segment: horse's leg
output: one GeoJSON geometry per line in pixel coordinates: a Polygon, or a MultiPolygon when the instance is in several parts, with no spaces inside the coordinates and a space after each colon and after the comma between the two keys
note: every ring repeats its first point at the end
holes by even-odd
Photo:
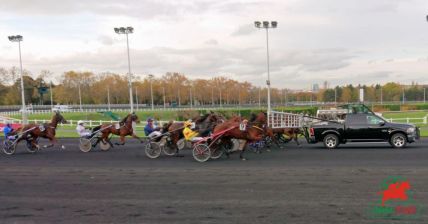
{"type": "Polygon", "coordinates": [[[33,136],[31,141],[31,145],[35,147],[37,150],[40,150],[40,146],[38,145],[35,137],[33,136]]]}
{"type": "MultiPolygon", "coordinates": [[[[44,145],[44,148],[48,148],[52,147],[58,142],[55,136],[53,135],[48,135],[45,137],[47,137],[51,144],[49,145],[44,145]]],[[[61,145],[61,149],[65,149],[65,146],[63,145],[61,145]]]]}
{"type": "Polygon", "coordinates": [[[141,142],[139,143],[144,143],[144,140],[139,137],[134,133],[132,133],[132,137],[139,140],[141,142]]]}
{"type": "Polygon", "coordinates": [[[120,135],[120,143],[114,143],[117,145],[124,145],[125,143],[125,136],[124,135],[120,135]]]}
{"type": "Polygon", "coordinates": [[[244,161],[247,160],[243,155],[245,151],[248,146],[247,147],[248,142],[246,140],[245,143],[240,153],[240,159],[244,161]]]}
{"type": "Polygon", "coordinates": [[[293,135],[294,140],[299,148],[301,147],[301,146],[298,139],[298,134],[296,133],[294,133],[294,137],[293,135]]]}
{"type": "Polygon", "coordinates": [[[248,140],[241,140],[240,143],[240,159],[242,160],[246,160],[246,159],[243,155],[245,151],[248,146],[248,140]]]}
{"type": "Polygon", "coordinates": [[[179,135],[176,135],[174,138],[173,142],[175,143],[173,144],[176,149],[175,157],[184,157],[184,155],[179,154],[179,150],[180,151],[177,145],[177,143],[179,140],[179,135]]]}
{"type": "Polygon", "coordinates": [[[109,140],[112,138],[109,138],[110,132],[102,132],[101,141],[103,141],[103,143],[107,143],[113,148],[114,146],[112,142],[109,140]]]}

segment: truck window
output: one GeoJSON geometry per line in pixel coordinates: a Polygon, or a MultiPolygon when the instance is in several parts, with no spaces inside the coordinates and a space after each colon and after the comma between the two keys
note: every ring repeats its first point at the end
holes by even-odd
{"type": "Polygon", "coordinates": [[[348,125],[363,124],[367,124],[367,115],[365,114],[348,114],[346,117],[346,122],[348,125]]]}
{"type": "Polygon", "coordinates": [[[373,124],[377,125],[381,123],[381,122],[385,122],[382,119],[376,116],[372,115],[367,115],[367,124],[373,124]]]}

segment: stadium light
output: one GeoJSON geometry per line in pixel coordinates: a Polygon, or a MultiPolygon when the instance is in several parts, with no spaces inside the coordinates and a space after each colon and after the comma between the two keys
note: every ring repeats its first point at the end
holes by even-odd
{"type": "Polygon", "coordinates": [[[272,111],[271,110],[271,101],[270,97],[271,93],[270,86],[270,76],[269,57],[269,39],[268,30],[271,28],[277,28],[278,22],[276,21],[271,21],[269,24],[269,21],[265,21],[261,22],[259,21],[255,21],[254,23],[256,28],[260,29],[262,28],[266,30],[266,37],[267,55],[267,70],[268,78],[266,82],[268,89],[267,93],[268,97],[267,102],[268,100],[268,112],[272,111]]]}
{"type": "Polygon", "coordinates": [[[132,78],[130,62],[129,43],[129,41],[128,34],[133,33],[133,27],[121,27],[117,28],[114,28],[115,33],[120,34],[124,34],[126,35],[127,47],[128,65],[128,81],[129,93],[130,101],[129,99],[130,104],[131,114],[134,110],[133,102],[132,83],[132,78]]]}
{"type": "Polygon", "coordinates": [[[20,35],[16,35],[14,36],[8,36],[9,41],[14,42],[18,42],[19,50],[20,69],[21,85],[21,92],[22,110],[22,122],[23,124],[27,124],[27,112],[25,100],[24,86],[23,73],[22,64],[21,49],[20,42],[23,41],[23,37],[20,35]]]}

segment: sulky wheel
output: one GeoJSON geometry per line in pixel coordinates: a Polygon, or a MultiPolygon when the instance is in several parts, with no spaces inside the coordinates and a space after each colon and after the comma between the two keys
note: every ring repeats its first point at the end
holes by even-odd
{"type": "Polygon", "coordinates": [[[13,155],[15,152],[16,148],[16,144],[12,144],[14,143],[12,141],[4,140],[2,144],[2,148],[4,153],[8,155],[13,155]]]}
{"type": "Polygon", "coordinates": [[[176,144],[178,149],[181,150],[183,150],[186,146],[186,141],[183,137],[182,139],[178,140],[176,144]]]}
{"type": "Polygon", "coordinates": [[[145,149],[145,153],[147,156],[148,157],[152,159],[158,158],[160,155],[162,150],[159,143],[157,142],[151,142],[147,144],[146,143],[145,149]]]}
{"type": "Polygon", "coordinates": [[[88,152],[90,151],[92,147],[92,143],[91,143],[90,139],[84,138],[80,138],[80,140],[79,149],[83,152],[88,152]]]}
{"type": "Polygon", "coordinates": [[[31,141],[26,141],[26,147],[27,151],[31,153],[35,153],[36,152],[38,148],[37,145],[33,145],[31,141]]]}
{"type": "Polygon", "coordinates": [[[176,149],[171,141],[168,138],[170,137],[164,136],[160,141],[161,147],[162,145],[162,150],[165,155],[172,156],[176,154],[176,149]]]}
{"type": "Polygon", "coordinates": [[[163,152],[165,155],[172,156],[176,154],[176,149],[172,146],[174,145],[166,143],[163,147],[163,152]]]}
{"type": "Polygon", "coordinates": [[[103,151],[108,151],[110,149],[111,145],[110,146],[109,142],[104,142],[104,140],[101,140],[99,143],[100,149],[103,151]]]}
{"type": "Polygon", "coordinates": [[[215,160],[220,158],[223,154],[224,152],[221,147],[217,147],[216,149],[211,152],[211,159],[215,160]]]}
{"type": "Polygon", "coordinates": [[[201,162],[206,162],[211,156],[210,148],[205,144],[198,144],[194,146],[193,151],[193,156],[196,161],[201,162]]]}

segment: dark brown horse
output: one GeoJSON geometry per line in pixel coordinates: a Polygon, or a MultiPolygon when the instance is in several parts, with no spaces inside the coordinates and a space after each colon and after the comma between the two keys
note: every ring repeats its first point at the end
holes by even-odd
{"type": "MultiPolygon", "coordinates": [[[[243,118],[239,117],[234,117],[231,119],[226,121],[215,126],[213,133],[213,136],[220,135],[219,140],[213,140],[218,141],[222,143],[226,143],[230,142],[232,138],[242,140],[243,147],[240,147],[240,160],[247,160],[243,155],[247,147],[248,141],[258,141],[262,140],[265,133],[265,131],[262,126],[264,125],[257,121],[253,123],[251,122],[246,123],[246,127],[245,130],[241,130],[240,125],[245,123],[243,118]],[[220,133],[225,132],[222,134],[220,133]]],[[[215,153],[215,150],[221,150],[222,147],[214,147],[212,154],[215,153]]],[[[229,152],[226,152],[227,157],[229,152]]]]}
{"type": "Polygon", "coordinates": [[[137,139],[141,142],[143,142],[141,138],[138,137],[135,133],[134,126],[133,128],[133,123],[139,123],[139,119],[137,115],[134,113],[130,114],[129,114],[118,123],[114,124],[113,123],[105,124],[98,126],[93,129],[93,131],[101,130],[102,136],[102,141],[107,143],[108,142],[112,147],[113,145],[109,139],[109,135],[112,134],[120,136],[120,143],[116,143],[116,145],[124,145],[125,143],[125,136],[132,136],[132,137],[137,139]]]}
{"type": "MultiPolygon", "coordinates": [[[[199,116],[192,119],[195,123],[196,127],[195,128],[200,134],[201,137],[205,137],[211,132],[212,132],[215,126],[220,123],[224,122],[224,118],[220,115],[217,115],[211,112],[203,116],[199,116]]],[[[169,132],[170,141],[169,146],[176,148],[176,155],[178,155],[179,149],[177,143],[180,139],[184,138],[183,132],[184,126],[184,122],[173,122],[171,121],[163,126],[163,133],[169,132]]]]}
{"type": "MultiPolygon", "coordinates": [[[[40,137],[48,139],[50,141],[50,145],[46,145],[44,146],[45,148],[55,146],[53,145],[57,143],[57,140],[55,136],[56,134],[56,129],[58,124],[60,123],[64,124],[67,123],[67,122],[63,116],[58,112],[56,112],[52,118],[50,123],[38,124],[30,124],[26,125],[21,129],[21,133],[25,133],[18,140],[19,143],[22,140],[28,140],[31,136],[31,145],[36,148],[40,148],[37,144],[37,139],[40,137]]],[[[64,149],[64,145],[60,146],[64,149]]]]}

